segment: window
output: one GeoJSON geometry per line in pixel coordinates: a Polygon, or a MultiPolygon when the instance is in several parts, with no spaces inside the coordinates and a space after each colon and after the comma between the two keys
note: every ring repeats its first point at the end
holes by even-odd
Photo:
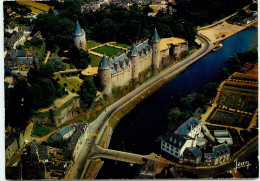
{"type": "Polygon", "coordinates": [[[176,150],[177,153],[179,151],[177,147],[176,150]]]}
{"type": "Polygon", "coordinates": [[[169,151],[169,148],[166,148],[167,151],[169,151]]]}
{"type": "Polygon", "coordinates": [[[175,152],[175,156],[178,156],[178,154],[179,153],[175,152]]]}
{"type": "Polygon", "coordinates": [[[169,144],[167,142],[167,147],[169,147],[169,144]]]}
{"type": "Polygon", "coordinates": [[[162,146],[163,149],[165,149],[165,146],[162,146]]]}

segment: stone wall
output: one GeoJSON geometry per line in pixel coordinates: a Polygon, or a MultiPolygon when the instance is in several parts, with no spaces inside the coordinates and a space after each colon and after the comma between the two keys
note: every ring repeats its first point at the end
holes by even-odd
{"type": "Polygon", "coordinates": [[[132,67],[129,68],[121,72],[114,75],[112,75],[112,88],[120,86],[128,85],[130,81],[132,78],[132,67]]]}
{"type": "Polygon", "coordinates": [[[139,65],[140,69],[139,72],[141,72],[145,70],[150,66],[152,65],[152,54],[150,54],[148,55],[142,59],[141,59],[139,63],[140,63],[140,67],[139,65]]]}
{"type": "Polygon", "coordinates": [[[71,118],[77,115],[77,109],[80,105],[80,100],[78,96],[77,98],[73,98],[74,100],[68,105],[64,107],[66,108],[57,108],[56,110],[52,110],[47,112],[41,113],[39,113],[31,117],[31,120],[36,123],[43,125],[50,124],[54,124],[58,127],[60,126],[71,118]]]}

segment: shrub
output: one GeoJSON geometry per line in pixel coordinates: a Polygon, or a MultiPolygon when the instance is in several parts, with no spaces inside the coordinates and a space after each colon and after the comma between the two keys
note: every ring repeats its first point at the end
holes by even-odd
{"type": "Polygon", "coordinates": [[[74,87],[72,90],[73,94],[75,91],[74,87]]]}
{"type": "Polygon", "coordinates": [[[67,85],[67,83],[64,83],[63,86],[66,87],[67,85]]]}
{"type": "Polygon", "coordinates": [[[68,91],[65,91],[65,94],[68,95],[69,94],[68,91]]]}
{"type": "Polygon", "coordinates": [[[56,81],[59,81],[61,79],[57,78],[56,77],[56,81]]]}

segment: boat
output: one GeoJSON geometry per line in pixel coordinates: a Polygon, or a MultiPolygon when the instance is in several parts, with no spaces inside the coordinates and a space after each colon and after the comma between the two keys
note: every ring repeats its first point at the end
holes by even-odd
{"type": "Polygon", "coordinates": [[[219,44],[215,46],[212,50],[214,52],[215,52],[222,48],[223,46],[222,42],[221,44],[220,42],[219,44]]]}

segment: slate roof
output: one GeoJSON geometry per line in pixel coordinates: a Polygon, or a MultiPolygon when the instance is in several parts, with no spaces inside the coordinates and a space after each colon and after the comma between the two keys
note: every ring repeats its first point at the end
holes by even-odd
{"type": "Polygon", "coordinates": [[[191,153],[197,158],[201,156],[202,156],[202,152],[196,147],[194,148],[188,148],[191,153]]]}
{"type": "Polygon", "coordinates": [[[17,64],[31,64],[33,60],[33,57],[21,57],[17,59],[17,64]]]}
{"type": "Polygon", "coordinates": [[[135,44],[134,42],[131,48],[130,55],[133,56],[138,56],[137,50],[135,44]]]}
{"type": "Polygon", "coordinates": [[[14,44],[16,42],[23,36],[23,32],[21,31],[17,33],[17,34],[13,36],[9,39],[5,39],[5,47],[10,47],[11,48],[14,44]]]}
{"type": "Polygon", "coordinates": [[[152,42],[160,42],[160,38],[158,34],[156,27],[153,33],[152,40],[152,42]]]}
{"type": "Polygon", "coordinates": [[[227,152],[228,153],[230,153],[230,151],[227,145],[225,144],[220,144],[222,145],[214,146],[213,149],[213,153],[218,156],[219,155],[223,155],[227,152]]]}
{"type": "Polygon", "coordinates": [[[74,128],[73,124],[71,124],[61,129],[52,135],[50,138],[51,139],[54,141],[58,141],[62,139],[65,134],[69,132],[74,128]]]}
{"type": "Polygon", "coordinates": [[[72,154],[74,150],[78,141],[81,136],[85,131],[84,132],[84,128],[87,124],[88,123],[84,122],[79,126],[79,128],[75,134],[73,135],[71,140],[67,148],[67,150],[71,152],[72,154]]]}
{"type": "Polygon", "coordinates": [[[178,134],[186,135],[190,133],[191,129],[190,131],[191,126],[194,127],[201,123],[202,122],[192,117],[191,118],[182,124],[175,132],[178,134]]]}
{"type": "Polygon", "coordinates": [[[6,139],[5,137],[5,149],[6,149],[13,144],[16,140],[16,138],[14,134],[10,134],[6,139]]]}
{"type": "Polygon", "coordinates": [[[39,144],[40,143],[33,142],[30,147],[33,155],[34,156],[38,158],[39,156],[39,160],[44,160],[48,159],[48,156],[47,147],[44,146],[39,144]]]}
{"type": "Polygon", "coordinates": [[[10,53],[11,58],[13,58],[13,59],[17,57],[25,57],[26,55],[26,50],[11,50],[10,53]]]}
{"type": "Polygon", "coordinates": [[[194,139],[186,135],[170,134],[172,135],[169,135],[162,139],[166,142],[169,143],[174,146],[178,148],[182,148],[182,147],[186,142],[188,140],[194,140],[194,139]],[[175,141],[176,139],[176,143],[175,141]]]}
{"type": "Polygon", "coordinates": [[[77,21],[74,29],[72,35],[75,36],[79,36],[84,35],[84,33],[81,28],[78,21],[77,21]]]}
{"type": "Polygon", "coordinates": [[[204,156],[205,159],[209,159],[213,158],[214,159],[221,155],[225,155],[226,153],[230,153],[230,151],[227,145],[225,144],[219,144],[221,145],[214,146],[212,149],[212,153],[205,153],[204,156]]]}
{"type": "Polygon", "coordinates": [[[100,68],[103,69],[110,69],[110,66],[108,66],[108,61],[105,54],[104,54],[102,59],[101,62],[100,68]]]}

